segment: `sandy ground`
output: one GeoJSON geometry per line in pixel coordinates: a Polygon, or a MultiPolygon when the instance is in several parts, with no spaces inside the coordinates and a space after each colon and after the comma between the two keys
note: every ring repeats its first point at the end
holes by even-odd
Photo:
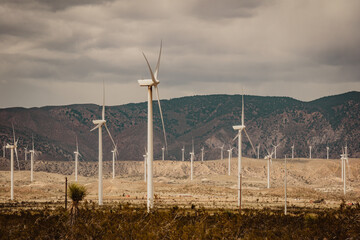
{"type": "MultiPolygon", "coordinates": [[[[190,163],[178,161],[154,161],[154,181],[155,203],[156,207],[182,206],[189,207],[193,204],[199,207],[224,208],[233,209],[237,207],[237,158],[232,158],[231,163],[231,176],[227,175],[228,167],[228,159],[194,163],[194,180],[190,182],[190,163]]],[[[360,200],[360,159],[349,159],[346,194],[344,197],[341,175],[340,160],[308,159],[289,159],[287,164],[288,174],[287,180],[288,208],[304,207],[325,208],[338,207],[343,198],[348,203],[354,203],[360,200]],[[321,199],[325,199],[323,203],[313,203],[321,199]]],[[[51,162],[37,161],[35,165],[34,182],[30,182],[29,164],[23,164],[21,171],[14,171],[15,185],[14,192],[15,200],[19,202],[27,201],[46,202],[44,201],[59,202],[64,201],[64,188],[65,176],[72,183],[75,175],[71,173],[75,163],[69,162],[51,162]]],[[[267,189],[267,160],[243,158],[242,197],[243,208],[283,207],[284,203],[284,159],[273,160],[271,167],[271,187],[267,189]]],[[[115,202],[146,205],[146,184],[144,180],[144,167],[143,162],[129,161],[116,162],[116,177],[112,180],[112,162],[104,162],[104,204],[111,204],[115,202]]],[[[86,186],[88,190],[87,200],[97,202],[98,183],[97,178],[97,163],[80,162],[79,170],[80,174],[78,182],[86,186]]],[[[10,171],[0,171],[0,203],[8,203],[10,196],[10,171]]],[[[1,170],[7,169],[6,160],[2,159],[1,170]]]]}

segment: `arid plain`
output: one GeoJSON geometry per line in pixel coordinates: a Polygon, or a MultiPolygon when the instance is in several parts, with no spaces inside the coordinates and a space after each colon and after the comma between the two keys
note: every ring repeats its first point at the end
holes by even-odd
{"type": "MultiPolygon", "coordinates": [[[[231,163],[231,175],[228,177],[228,159],[199,162],[194,162],[194,180],[190,182],[190,162],[154,160],[154,173],[155,207],[190,207],[194,204],[196,207],[237,209],[237,158],[232,158],[231,163]]],[[[327,160],[323,159],[287,159],[287,196],[288,208],[306,207],[313,208],[337,208],[344,199],[347,204],[356,203],[360,198],[360,159],[349,159],[349,168],[347,168],[346,195],[343,194],[343,183],[341,179],[340,159],[327,160]]],[[[74,182],[74,162],[68,162],[44,161],[38,160],[35,164],[34,182],[30,181],[29,163],[21,161],[21,171],[16,170],[14,175],[15,183],[14,193],[16,202],[31,203],[47,203],[56,205],[64,203],[65,176],[69,182],[74,182]]],[[[243,158],[242,203],[242,208],[281,208],[284,204],[284,159],[274,159],[271,167],[271,187],[267,190],[267,161],[263,159],[257,159],[243,158]]],[[[112,180],[112,162],[104,161],[104,204],[129,203],[133,205],[146,206],[146,184],[144,180],[144,166],[142,161],[120,161],[116,163],[116,177],[112,180]]],[[[87,200],[96,203],[98,187],[97,174],[98,162],[79,162],[79,183],[85,185],[88,191],[87,200]]],[[[10,202],[10,172],[9,160],[2,158],[0,162],[0,202],[5,204],[10,202]]]]}

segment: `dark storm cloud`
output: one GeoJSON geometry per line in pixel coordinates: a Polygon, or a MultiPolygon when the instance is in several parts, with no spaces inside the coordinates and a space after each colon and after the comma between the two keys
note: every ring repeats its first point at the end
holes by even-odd
{"type": "Polygon", "coordinates": [[[225,93],[240,93],[244,85],[250,94],[269,95],[285,95],[308,100],[342,91],[359,90],[360,68],[359,32],[360,16],[356,10],[360,8],[360,1],[344,1],[228,0],[224,1],[204,0],[167,1],[163,0],[139,1],[124,0],[104,1],[66,1],[56,0],[0,1],[0,93],[2,106],[40,105],[46,98],[39,95],[42,91],[52,95],[51,104],[65,104],[79,102],[93,102],[93,96],[98,95],[97,84],[103,80],[112,85],[115,95],[107,102],[114,104],[141,101],[147,99],[135,80],[150,77],[142,52],[144,51],[153,67],[156,63],[161,39],[163,40],[163,51],[160,69],[161,96],[165,98],[196,94],[225,93]],[[36,96],[32,98],[20,88],[24,86],[37,88],[36,96]],[[5,90],[11,88],[18,97],[11,97],[5,90]],[[84,93],[87,83],[91,87],[84,93]],[[59,97],[54,92],[63,92],[59,97]],[[76,99],[72,94],[77,91],[76,99]],[[117,99],[121,95],[122,103],[117,99]]]}

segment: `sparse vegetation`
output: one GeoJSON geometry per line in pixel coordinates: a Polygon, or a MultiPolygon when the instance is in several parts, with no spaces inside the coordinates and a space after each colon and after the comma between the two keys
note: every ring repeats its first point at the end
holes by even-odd
{"type": "Polygon", "coordinates": [[[170,209],[158,209],[148,214],[145,208],[133,208],[126,205],[120,205],[112,207],[95,208],[95,204],[85,203],[78,219],[71,227],[68,226],[70,214],[61,207],[51,211],[47,208],[40,210],[23,210],[4,212],[0,212],[0,235],[2,239],[266,239],[359,239],[360,235],[360,208],[359,204],[352,206],[341,205],[338,209],[328,210],[300,209],[285,216],[282,211],[272,211],[268,209],[258,210],[244,210],[240,215],[238,211],[220,210],[209,210],[194,208],[183,209],[176,206],[170,209]]]}
{"type": "Polygon", "coordinates": [[[72,201],[72,203],[70,209],[70,214],[71,218],[70,220],[72,224],[75,222],[79,213],[79,204],[85,197],[87,193],[86,188],[82,185],[75,183],[71,183],[68,188],[68,193],[69,197],[72,201]]]}

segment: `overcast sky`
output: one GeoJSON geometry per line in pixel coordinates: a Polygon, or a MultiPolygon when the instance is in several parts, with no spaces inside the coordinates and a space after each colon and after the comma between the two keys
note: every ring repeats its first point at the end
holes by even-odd
{"type": "Polygon", "coordinates": [[[147,55],[151,65],[155,67],[161,39],[163,42],[163,51],[159,75],[160,82],[160,97],[167,99],[176,97],[209,94],[239,94],[244,86],[246,94],[272,96],[287,96],[306,101],[353,90],[360,91],[360,0],[300,0],[189,0],[179,1],[157,0],[152,1],[120,0],[0,0],[0,108],[20,106],[25,107],[82,103],[101,103],[102,81],[106,84],[106,105],[114,105],[145,101],[147,96],[146,89],[138,86],[137,79],[150,77],[142,51],[147,55]]]}

